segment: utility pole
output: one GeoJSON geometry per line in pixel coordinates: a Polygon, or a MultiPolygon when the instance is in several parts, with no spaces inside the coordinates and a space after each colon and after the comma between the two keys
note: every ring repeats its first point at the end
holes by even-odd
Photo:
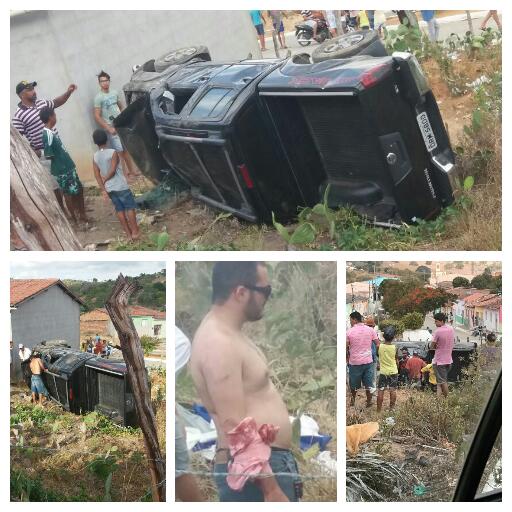
{"type": "Polygon", "coordinates": [[[474,30],[472,21],[471,14],[469,10],[464,11],[466,12],[467,20],[470,32],[473,34],[474,34],[474,30]]]}

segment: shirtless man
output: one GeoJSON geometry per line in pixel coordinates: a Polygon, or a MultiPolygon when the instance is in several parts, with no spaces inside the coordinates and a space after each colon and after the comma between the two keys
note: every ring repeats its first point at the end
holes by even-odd
{"type": "MultiPolygon", "coordinates": [[[[273,476],[268,473],[298,473],[297,465],[290,451],[292,431],[287,408],[270,379],[267,362],[262,352],[242,331],[243,323],[261,320],[266,303],[271,293],[267,270],[262,262],[216,262],[212,275],[212,307],[202,321],[193,340],[190,371],[198,393],[204,405],[211,415],[216,426],[218,436],[214,470],[220,501],[299,501],[302,481],[296,476],[273,476]],[[249,478],[240,490],[234,490],[228,485],[229,479],[216,473],[228,473],[228,461],[234,452],[228,434],[247,418],[253,418],[258,428],[263,424],[269,424],[279,428],[271,447],[269,465],[262,476],[249,478]]],[[[259,448],[263,444],[258,436],[259,448]]],[[[235,454],[234,465],[239,461],[235,454]]]]}
{"type": "Polygon", "coordinates": [[[44,366],[39,354],[36,353],[32,355],[29,365],[32,374],[31,378],[31,382],[32,402],[35,403],[37,402],[37,395],[39,395],[39,404],[42,405],[43,403],[43,396],[48,398],[49,394],[44,384],[41,376],[43,372],[47,371],[44,366]]]}

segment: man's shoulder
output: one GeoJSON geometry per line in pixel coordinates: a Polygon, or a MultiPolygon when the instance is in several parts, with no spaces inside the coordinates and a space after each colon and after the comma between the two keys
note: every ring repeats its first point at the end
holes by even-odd
{"type": "Polygon", "coordinates": [[[101,104],[104,100],[106,98],[107,94],[102,91],[98,91],[94,97],[94,103],[97,104],[101,104]]]}
{"type": "Polygon", "coordinates": [[[40,110],[46,107],[54,108],[54,102],[51,100],[41,99],[37,99],[34,105],[35,109],[40,110]]]}
{"type": "Polygon", "coordinates": [[[234,341],[233,336],[216,326],[214,326],[209,322],[201,324],[195,334],[193,341],[193,346],[200,348],[201,352],[216,352],[228,349],[232,350],[236,345],[234,341]]]}

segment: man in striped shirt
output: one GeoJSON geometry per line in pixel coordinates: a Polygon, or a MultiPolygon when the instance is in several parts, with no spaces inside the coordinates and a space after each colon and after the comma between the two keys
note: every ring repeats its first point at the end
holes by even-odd
{"type": "MultiPolygon", "coordinates": [[[[65,103],[77,88],[75,84],[70,84],[65,93],[52,100],[38,100],[35,88],[38,83],[23,81],[16,85],[16,93],[21,100],[15,113],[12,119],[12,124],[21,134],[27,138],[31,147],[40,159],[43,166],[49,171],[49,162],[45,159],[42,151],[43,149],[42,133],[44,125],[40,118],[40,110],[45,107],[57,108],[65,103]]],[[[61,208],[64,208],[62,194],[56,181],[52,179],[54,191],[61,208]]]]}

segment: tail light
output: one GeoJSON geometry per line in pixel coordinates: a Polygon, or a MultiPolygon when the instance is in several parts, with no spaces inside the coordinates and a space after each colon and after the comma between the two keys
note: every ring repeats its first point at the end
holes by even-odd
{"type": "Polygon", "coordinates": [[[247,187],[248,188],[250,189],[254,188],[254,184],[250,176],[249,171],[246,165],[242,164],[238,166],[238,168],[247,187]]]}
{"type": "Polygon", "coordinates": [[[69,388],[69,400],[72,401],[73,399],[73,392],[72,388],[69,388]]]}
{"type": "Polygon", "coordinates": [[[382,64],[370,69],[370,70],[366,71],[362,74],[360,82],[362,86],[366,89],[371,87],[378,83],[382,79],[384,75],[391,71],[389,64],[385,63],[387,64],[382,64]]]}

